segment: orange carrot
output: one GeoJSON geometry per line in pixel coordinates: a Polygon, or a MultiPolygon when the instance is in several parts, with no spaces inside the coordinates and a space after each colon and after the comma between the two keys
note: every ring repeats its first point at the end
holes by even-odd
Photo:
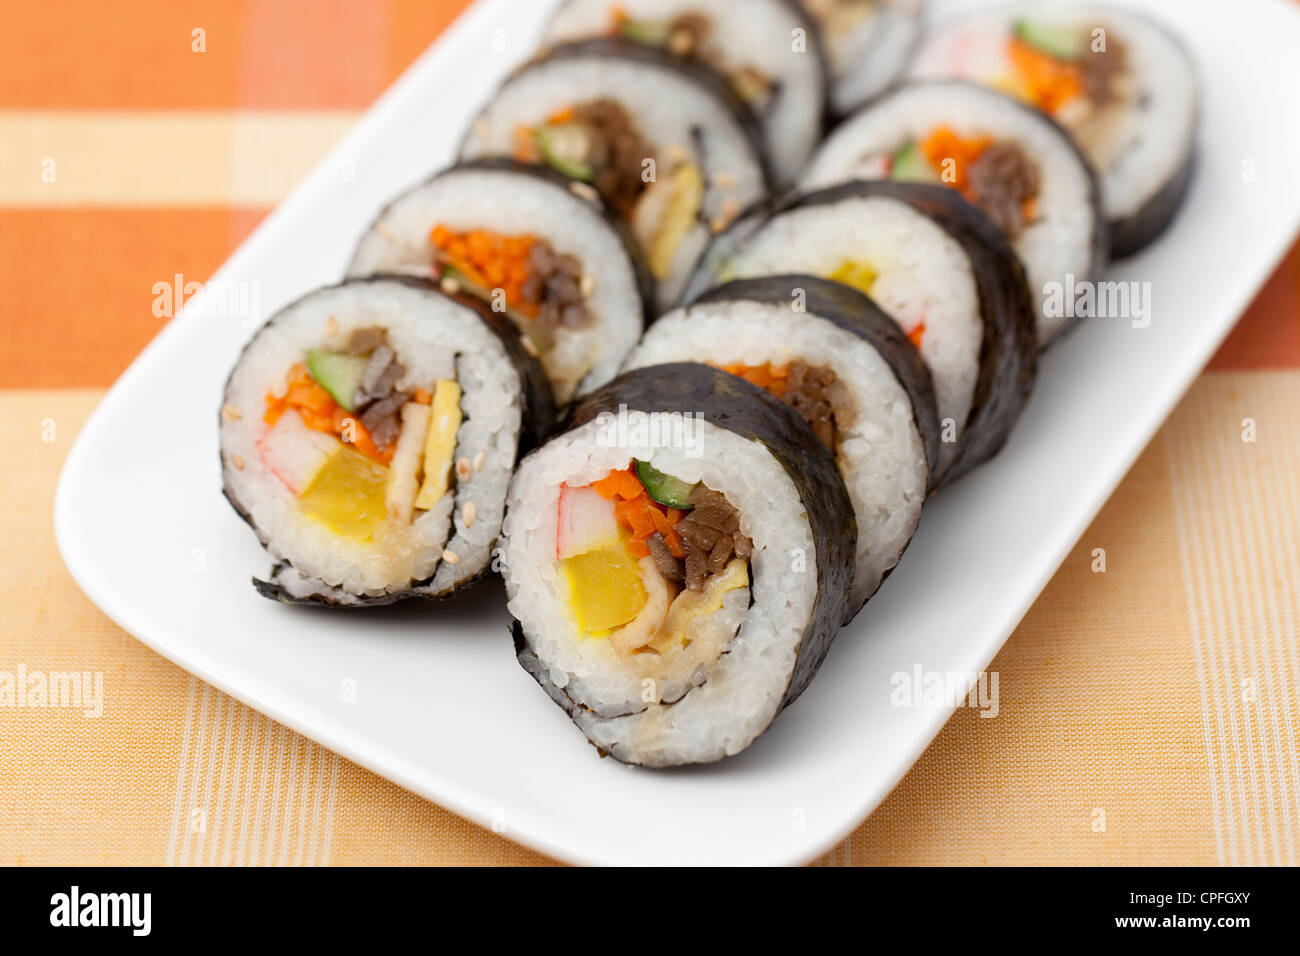
{"type": "Polygon", "coordinates": [[[630,468],[613,471],[605,478],[593,483],[595,490],[608,500],[618,496],[626,500],[634,499],[645,494],[644,487],[630,468]]]}
{"type": "Polygon", "coordinates": [[[538,240],[533,235],[508,236],[485,230],[473,230],[460,234],[439,223],[430,233],[430,242],[438,250],[439,258],[466,276],[471,282],[489,289],[503,289],[507,305],[531,318],[536,317],[541,303],[524,295],[523,290],[529,275],[531,254],[538,240]]]}
{"type": "Polygon", "coordinates": [[[299,362],[290,369],[288,389],[282,398],[268,393],[264,421],[269,425],[274,425],[284,412],[291,409],[297,411],[304,424],[310,429],[337,436],[371,459],[386,466],[390,463],[395,449],[379,450],[360,419],[341,407],[326,390],[313,379],[305,365],[299,362]]]}
{"type": "Polygon", "coordinates": [[[1061,106],[1083,93],[1082,72],[1078,64],[1059,60],[1025,42],[1018,37],[1012,37],[1008,43],[1008,56],[1032,103],[1046,112],[1055,113],[1061,106]]]}
{"type": "Polygon", "coordinates": [[[432,401],[432,395],[427,390],[417,387],[414,391],[412,399],[416,404],[427,405],[431,405],[432,401]]]}
{"type": "Polygon", "coordinates": [[[784,366],[774,366],[768,363],[758,366],[752,366],[741,364],[735,364],[723,366],[723,370],[731,374],[736,375],[778,396],[785,391],[788,374],[788,368],[784,366]]]}
{"type": "Polygon", "coordinates": [[[911,331],[907,333],[907,337],[917,349],[920,349],[923,336],[926,330],[926,326],[923,320],[915,326],[911,331]]]}
{"type": "Polygon", "coordinates": [[[944,170],[946,161],[951,160],[953,179],[944,183],[964,192],[968,185],[967,169],[991,144],[991,139],[987,137],[964,139],[948,126],[940,124],[921,142],[920,147],[929,162],[937,169],[944,170]]]}
{"type": "Polygon", "coordinates": [[[631,533],[629,544],[635,556],[642,557],[649,553],[644,540],[657,532],[661,535],[672,555],[678,558],[685,558],[681,536],[675,529],[685,512],[660,504],[649,497],[633,468],[613,471],[604,478],[592,483],[592,487],[606,500],[614,500],[615,516],[619,523],[631,533]]]}

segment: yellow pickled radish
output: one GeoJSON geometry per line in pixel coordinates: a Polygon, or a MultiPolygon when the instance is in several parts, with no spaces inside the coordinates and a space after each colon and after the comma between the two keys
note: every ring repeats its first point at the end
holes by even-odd
{"type": "Polygon", "coordinates": [[[869,294],[878,274],[874,269],[864,263],[846,261],[826,277],[850,286],[865,294],[869,294]]]}
{"type": "Polygon", "coordinates": [[[687,162],[675,168],[666,184],[669,195],[647,248],[651,273],[657,278],[665,278],[671,274],[674,260],[684,238],[697,221],[704,196],[704,179],[698,166],[687,162]]]}
{"type": "Polygon", "coordinates": [[[424,452],[424,480],[414,502],[414,508],[425,510],[432,509],[450,488],[450,473],[462,416],[460,408],[461,388],[456,380],[439,380],[435,386],[424,452]]]}
{"type": "Polygon", "coordinates": [[[602,632],[624,625],[639,613],[647,600],[647,593],[641,580],[638,565],[622,541],[611,545],[567,558],[559,563],[569,586],[571,606],[579,628],[588,632],[602,632]]]}
{"type": "Polygon", "coordinates": [[[324,525],[340,536],[359,541],[369,541],[385,519],[387,512],[387,487],[388,469],[350,448],[341,445],[317,475],[300,500],[303,513],[324,525]]]}

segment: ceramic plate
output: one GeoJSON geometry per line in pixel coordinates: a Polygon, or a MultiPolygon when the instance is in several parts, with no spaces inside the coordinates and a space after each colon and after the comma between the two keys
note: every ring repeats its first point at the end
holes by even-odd
{"type": "Polygon", "coordinates": [[[139,357],[96,410],[70,453],[58,491],[54,522],[61,553],[81,588],[118,624],[180,666],[298,731],[443,806],[561,859],[605,863],[795,863],[813,858],[849,832],[883,799],[944,724],[950,710],[891,706],[891,676],[899,672],[977,673],[987,665],[1282,255],[1300,223],[1300,87],[1294,56],[1300,48],[1300,8],[1284,0],[1137,2],[1182,34],[1198,61],[1204,86],[1200,161],[1188,200],[1170,232],[1145,253],[1114,268],[1109,278],[1147,283],[1151,324],[1093,318],[1045,357],[1034,398],[1002,455],[934,499],[902,564],[835,646],[810,690],[748,751],[717,766],[653,773],[601,759],[514,660],[501,586],[491,581],[456,604],[404,606],[370,613],[333,613],[284,607],[257,597],[248,580],[268,565],[252,534],[220,496],[216,422],[224,378],[252,329],[244,304],[255,303],[263,316],[317,285],[337,281],[361,232],[384,201],[450,159],[465,125],[505,73],[532,49],[548,8],[534,0],[483,0],[431,47],[139,357]]]}

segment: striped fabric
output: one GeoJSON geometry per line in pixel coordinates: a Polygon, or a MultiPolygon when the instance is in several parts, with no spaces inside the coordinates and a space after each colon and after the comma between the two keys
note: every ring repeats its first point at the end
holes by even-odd
{"type": "MultiPolygon", "coordinates": [[[[150,310],[156,281],[203,281],[404,66],[466,5],[462,0],[244,0],[240,2],[138,0],[128,8],[82,0],[13,6],[0,37],[0,261],[6,295],[0,350],[0,446],[6,449],[0,516],[0,864],[531,864],[545,859],[402,790],[286,729],[174,667],[112,625],[75,587],[57,556],[50,523],[53,489],[70,443],[104,391],[164,321],[150,310]],[[5,703],[4,691],[20,674],[48,697],[5,703]]],[[[961,708],[883,806],[820,862],[831,865],[858,863],[1174,863],[1295,865],[1300,849],[1298,592],[1300,584],[1300,252],[1297,246],[997,657],[1001,712],[992,721],[961,708]],[[1108,555],[1105,574],[1094,571],[1097,547],[1108,555]]]]}

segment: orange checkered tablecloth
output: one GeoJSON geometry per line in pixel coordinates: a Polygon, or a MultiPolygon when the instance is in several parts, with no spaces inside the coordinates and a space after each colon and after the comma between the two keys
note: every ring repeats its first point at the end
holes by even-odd
{"type": "MultiPolygon", "coordinates": [[[[249,0],[222,2],[50,0],[10,6],[0,42],[0,262],[4,290],[0,364],[0,494],[0,672],[74,670],[104,674],[104,706],[99,717],[65,709],[0,707],[0,864],[385,863],[541,864],[546,859],[404,791],[256,713],[165,661],[110,623],[74,585],[56,553],[51,520],[53,490],[69,444],[105,390],[164,322],[150,310],[156,281],[204,280],[360,113],[466,4],[463,0],[249,0]]],[[[993,721],[961,708],[886,802],[823,863],[1295,864],[1300,851],[1298,594],[1300,587],[1300,246],[1292,250],[1227,342],[1083,538],[992,665],[1000,676],[1000,714],[993,721]],[[1257,422],[1257,442],[1243,455],[1240,428],[1246,416],[1257,422]],[[1107,549],[1107,574],[1091,570],[1094,547],[1107,549]]]]}

